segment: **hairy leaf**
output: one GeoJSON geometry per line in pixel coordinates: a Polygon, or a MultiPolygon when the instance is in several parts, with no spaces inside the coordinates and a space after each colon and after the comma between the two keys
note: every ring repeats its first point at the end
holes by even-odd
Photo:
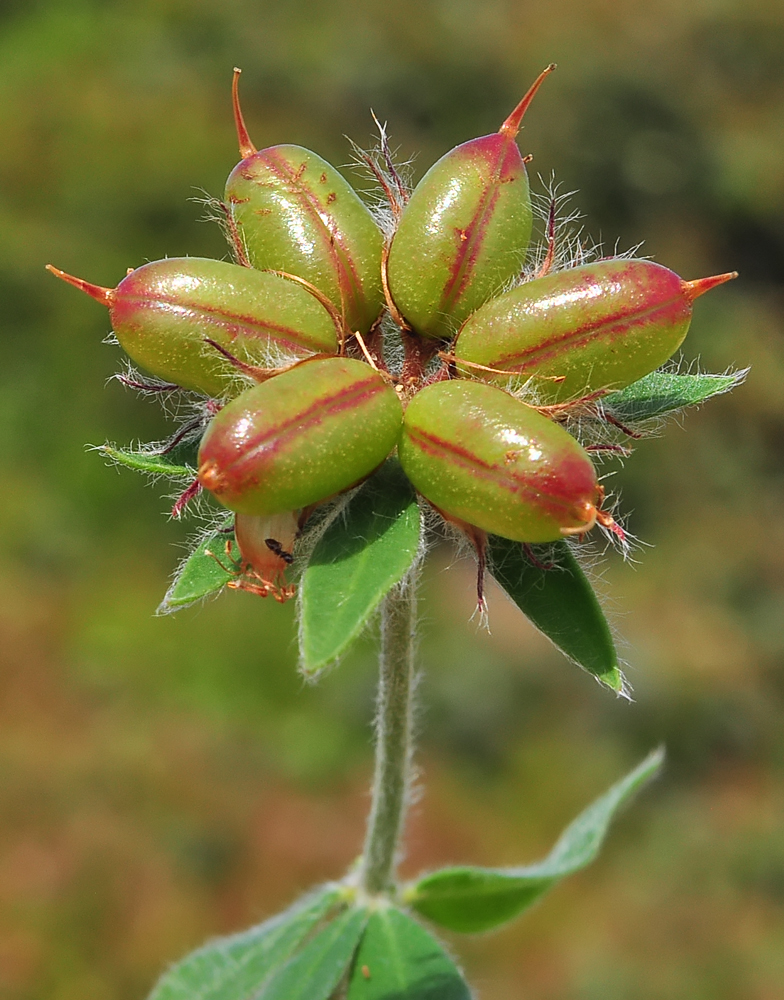
{"type": "Polygon", "coordinates": [[[317,544],[303,578],[300,590],[301,613],[300,646],[302,669],[311,676],[339,657],[359,634],[388,591],[404,577],[416,557],[420,542],[420,513],[413,490],[396,460],[389,460],[352,498],[344,512],[333,521],[317,544]]]}
{"type": "Polygon", "coordinates": [[[728,392],[743,382],[748,371],[746,370],[724,375],[702,374],[681,374],[673,372],[654,371],[626,388],[608,395],[602,399],[601,406],[623,424],[639,422],[690,406],[697,405],[714,396],[728,392]]]}
{"type": "Polygon", "coordinates": [[[231,571],[230,559],[239,559],[239,553],[230,529],[232,522],[228,521],[222,530],[216,530],[200,541],[194,550],[182,563],[178,569],[174,580],[159,607],[158,613],[163,614],[175,611],[221,589],[234,575],[231,571]],[[226,552],[227,540],[231,542],[230,554],[226,552]]]}
{"type": "Polygon", "coordinates": [[[254,993],[254,1000],[328,1000],[348,970],[368,919],[367,911],[363,908],[351,908],[335,919],[316,935],[305,947],[280,969],[262,990],[254,993]]]}
{"type": "Polygon", "coordinates": [[[604,614],[589,582],[566,542],[532,546],[531,550],[541,566],[535,565],[520,543],[490,535],[488,542],[489,569],[492,575],[513,601],[542,633],[571,659],[615,691],[622,692],[624,683],[611,633],[604,614]]]}
{"type": "Polygon", "coordinates": [[[443,869],[422,878],[406,890],[404,898],[415,910],[445,928],[466,933],[484,931],[506,922],[522,913],[562,878],[583,868],[596,858],[613,816],[624,803],[660,770],[665,753],[660,749],[651,754],[635,769],[579,815],[563,833],[551,852],[544,860],[524,868],[492,869],[466,866],[443,869]]]}
{"type": "Polygon", "coordinates": [[[302,900],[286,911],[257,926],[238,934],[214,940],[187,957],[162,976],[148,1000],[242,1000],[256,994],[303,944],[340,900],[339,890],[326,886],[302,900]]]}
{"type": "Polygon", "coordinates": [[[469,1000],[470,993],[461,973],[437,941],[410,916],[393,907],[385,907],[376,911],[370,918],[355,961],[346,1000],[469,1000]]]}

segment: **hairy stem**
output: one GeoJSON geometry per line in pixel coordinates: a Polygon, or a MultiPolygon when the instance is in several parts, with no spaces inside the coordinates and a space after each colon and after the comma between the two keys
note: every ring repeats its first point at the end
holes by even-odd
{"type": "Polygon", "coordinates": [[[417,572],[413,571],[408,578],[389,592],[382,605],[382,638],[376,724],[376,757],[371,809],[365,843],[361,881],[366,893],[377,894],[389,889],[393,884],[400,836],[409,799],[412,751],[412,702],[414,646],[416,617],[416,592],[417,572]]]}

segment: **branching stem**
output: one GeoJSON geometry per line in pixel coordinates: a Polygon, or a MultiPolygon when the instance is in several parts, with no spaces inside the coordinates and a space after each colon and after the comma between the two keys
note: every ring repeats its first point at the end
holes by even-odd
{"type": "Polygon", "coordinates": [[[393,886],[400,838],[409,801],[412,769],[412,702],[414,675],[414,654],[416,611],[416,586],[418,574],[415,568],[407,578],[388,593],[382,606],[382,635],[376,723],[376,756],[371,808],[366,837],[360,883],[368,894],[376,894],[386,891],[393,886]]]}

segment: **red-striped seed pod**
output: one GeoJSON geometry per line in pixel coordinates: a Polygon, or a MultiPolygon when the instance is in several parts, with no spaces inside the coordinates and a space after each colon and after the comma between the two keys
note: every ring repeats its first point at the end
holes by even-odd
{"type": "Polygon", "coordinates": [[[588,531],[596,522],[601,493],[592,461],[577,441],[557,424],[495,386],[460,380],[437,383],[425,388],[408,404],[398,452],[402,467],[417,490],[446,516],[497,535],[522,542],[545,542],[588,531]]]}
{"type": "Polygon", "coordinates": [[[441,339],[452,336],[465,318],[522,272],[532,228],[532,211],[525,163],[515,140],[525,112],[546,75],[555,68],[552,64],[539,77],[497,133],[474,139],[452,149],[431,167],[414,191],[403,213],[388,254],[387,273],[389,292],[397,309],[416,333],[441,339]]]}
{"type": "Polygon", "coordinates": [[[694,299],[735,276],[734,272],[687,282],[668,269],[651,261],[611,258],[531,280],[485,304],[466,321],[459,334],[454,351],[460,374],[506,385],[513,375],[524,380],[533,379],[532,386],[540,402],[549,403],[574,399],[600,389],[621,389],[659,367],[678,349],[688,332],[694,299]]]}
{"type": "Polygon", "coordinates": [[[307,361],[270,380],[250,388],[227,404],[212,420],[202,440],[199,453],[199,481],[228,508],[242,514],[270,515],[315,504],[358,483],[380,465],[396,444],[402,421],[402,406],[393,388],[378,372],[363,362],[340,357],[307,361]]]}
{"type": "Polygon", "coordinates": [[[306,280],[327,296],[342,315],[349,330],[364,333],[376,322],[384,303],[380,271],[383,236],[370,211],[339,172],[320,156],[298,145],[279,145],[257,151],[251,142],[242,117],[237,94],[238,70],[234,75],[234,108],[242,159],[227,179],[225,197],[249,262],[256,268],[283,271],[306,280]]]}
{"type": "Polygon", "coordinates": [[[335,319],[312,294],[299,284],[279,276],[220,261],[201,258],[172,258],[146,264],[130,272],[114,289],[93,285],[48,265],[51,272],[84,291],[108,307],[115,336],[132,360],[151,374],[181,386],[217,397],[239,386],[236,369],[207,340],[222,347],[241,362],[256,366],[272,366],[284,359],[304,358],[313,353],[337,353],[338,335],[335,319]]]}

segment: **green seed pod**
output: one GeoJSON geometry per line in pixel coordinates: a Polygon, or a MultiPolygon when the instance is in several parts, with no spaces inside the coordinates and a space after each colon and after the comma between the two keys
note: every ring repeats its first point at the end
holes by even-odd
{"type": "Polygon", "coordinates": [[[50,271],[108,306],[115,335],[132,360],[152,374],[183,387],[218,397],[238,382],[236,369],[205,339],[209,338],[244,364],[268,366],[283,359],[338,351],[338,336],[334,320],[317,299],[302,286],[277,275],[269,274],[221,261],[201,258],[173,258],[149,263],[129,273],[115,289],[107,289],[73,277],[48,265],[50,271]]]}
{"type": "Polygon", "coordinates": [[[379,373],[363,362],[342,357],[307,361],[263,383],[248,389],[225,406],[213,419],[202,440],[199,455],[199,481],[228,508],[243,514],[268,515],[306,507],[347,489],[371,473],[393,450],[400,432],[403,411],[396,393],[379,373]]]}
{"type": "Polygon", "coordinates": [[[523,116],[545,76],[555,67],[551,65],[542,73],[497,133],[472,140],[449,151],[425,174],[404,210],[388,254],[387,277],[390,295],[398,311],[418,334],[442,339],[453,335],[465,318],[519,274],[524,263],[532,226],[532,211],[525,164],[515,140],[523,116]]]}
{"type": "Polygon", "coordinates": [[[497,387],[475,382],[457,380],[432,384],[417,395],[406,410],[399,452],[400,463],[416,489],[445,515],[506,538],[524,542],[546,542],[589,530],[594,525],[601,496],[593,464],[578,442],[561,427],[497,387]]]}
{"type": "Polygon", "coordinates": [[[287,272],[306,280],[322,292],[339,310],[349,331],[367,332],[380,314],[384,301],[380,274],[383,236],[370,211],[339,172],[320,156],[297,145],[280,145],[257,151],[248,137],[237,98],[237,71],[235,71],[234,104],[242,160],[229,176],[226,186],[226,199],[250,264],[257,268],[287,272]]]}
{"type": "Polygon", "coordinates": [[[663,266],[644,260],[616,259],[596,262],[532,280],[485,304],[466,321],[458,336],[454,352],[460,373],[505,385],[513,374],[526,380],[533,377],[533,387],[541,402],[558,402],[576,398],[599,389],[621,389],[662,365],[678,348],[688,332],[694,298],[736,276],[735,272],[688,282],[663,266]]]}

